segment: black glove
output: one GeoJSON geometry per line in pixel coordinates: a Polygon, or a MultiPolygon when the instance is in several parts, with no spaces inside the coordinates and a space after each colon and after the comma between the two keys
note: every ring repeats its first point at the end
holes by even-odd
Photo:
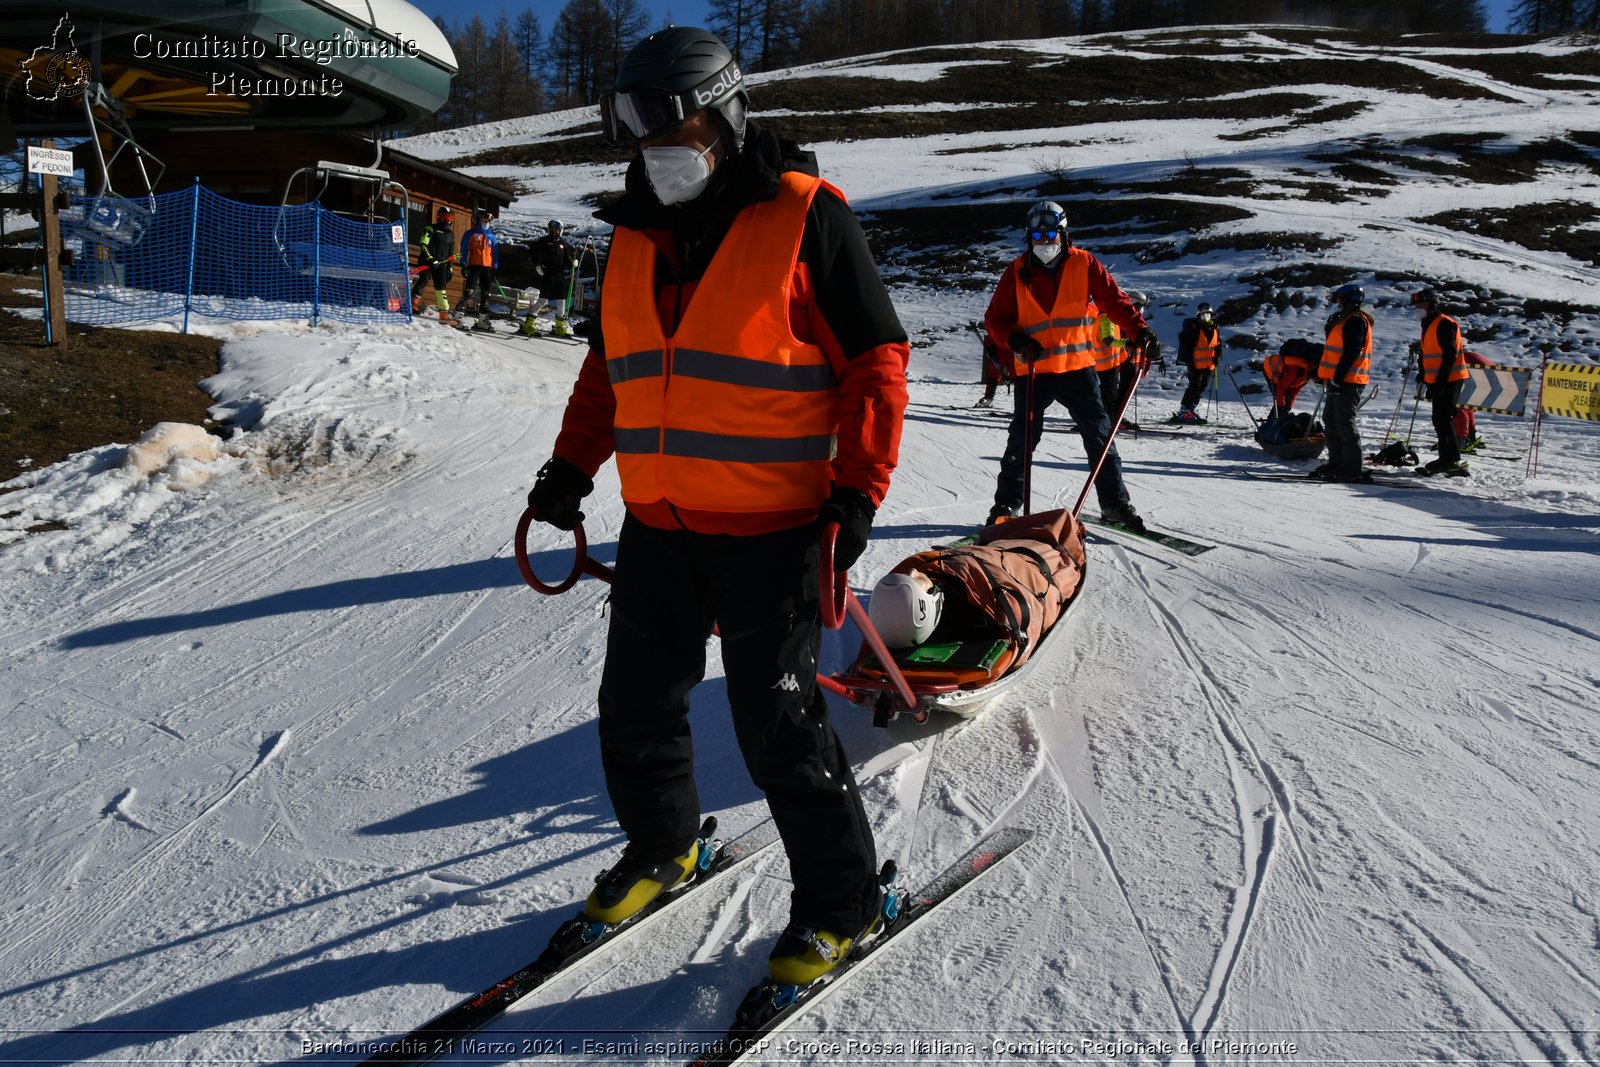
{"type": "Polygon", "coordinates": [[[1161,345],[1153,331],[1147,327],[1140,330],[1133,340],[1134,349],[1141,352],[1146,363],[1152,363],[1160,358],[1161,350],[1161,345]]]}
{"type": "Polygon", "coordinates": [[[593,490],[593,481],[568,461],[553,456],[538,472],[534,486],[528,496],[529,506],[534,510],[536,519],[562,530],[573,530],[585,517],[579,507],[581,500],[593,490]]]}
{"type": "Polygon", "coordinates": [[[866,493],[856,489],[839,486],[834,488],[819,510],[817,520],[820,528],[831,522],[839,524],[839,528],[834,547],[834,568],[837,573],[847,571],[862,555],[867,545],[876,508],[866,493]]]}
{"type": "Polygon", "coordinates": [[[1043,356],[1043,347],[1037,339],[1019,330],[1013,332],[1009,337],[1007,342],[1008,346],[1016,357],[1026,362],[1034,362],[1043,356]]]}

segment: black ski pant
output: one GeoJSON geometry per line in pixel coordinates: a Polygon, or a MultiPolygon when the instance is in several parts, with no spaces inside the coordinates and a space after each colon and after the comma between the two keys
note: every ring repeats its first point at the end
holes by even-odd
{"type": "Polygon", "coordinates": [[[1212,370],[1195,368],[1191,366],[1188,371],[1188,383],[1181,401],[1181,407],[1186,410],[1195,408],[1210,382],[1212,377],[1212,370]]]}
{"type": "Polygon", "coordinates": [[[701,815],[693,767],[688,695],[705,674],[707,641],[714,622],[719,630],[728,700],[742,757],[755,785],[764,792],[792,865],[791,921],[852,936],[870,921],[878,907],[877,868],[872,834],[843,745],[828,723],[826,701],[815,680],[820,642],[818,575],[819,534],[813,525],[760,536],[740,537],[651,528],[629,515],[620,532],[610,603],[611,619],[599,701],[601,755],[609,795],[626,838],[645,860],[664,860],[684,853],[698,830],[701,815]]]}
{"type": "Polygon", "coordinates": [[[421,298],[427,284],[432,283],[438,296],[443,296],[452,275],[452,269],[449,263],[441,263],[429,267],[418,274],[414,283],[411,294],[414,301],[421,298]]]}
{"type": "Polygon", "coordinates": [[[1360,403],[1363,386],[1352,384],[1336,384],[1328,382],[1323,420],[1329,455],[1329,465],[1335,472],[1350,476],[1358,475],[1365,469],[1361,441],[1356,425],[1356,416],[1360,403]]]}
{"type": "Polygon", "coordinates": [[[1130,359],[1115,367],[1097,373],[1103,405],[1109,417],[1114,418],[1133,387],[1138,369],[1134,360],[1130,359]]]}
{"type": "Polygon", "coordinates": [[[1452,463],[1461,459],[1460,443],[1456,433],[1455,423],[1463,381],[1434,383],[1428,386],[1428,394],[1432,402],[1431,416],[1433,426],[1437,435],[1439,459],[1452,463]]]}
{"type": "MultiPolygon", "coordinates": [[[[1077,424],[1091,468],[1110,439],[1110,418],[1103,403],[1098,377],[1093,366],[1074,371],[1031,375],[1032,400],[1031,440],[1028,435],[1028,398],[1030,390],[1030,375],[1019,375],[1013,386],[1014,408],[996,487],[995,500],[996,505],[1017,509],[1023,505],[1024,468],[1043,435],[1043,416],[1052,403],[1061,403],[1077,424]]],[[[1102,506],[1126,502],[1129,498],[1123,479],[1119,455],[1113,445],[1095,481],[1097,497],[1102,506]]]]}
{"type": "Polygon", "coordinates": [[[487,315],[489,307],[489,294],[495,289],[494,268],[486,266],[466,266],[464,270],[464,284],[461,305],[465,305],[469,299],[475,299],[475,309],[478,316],[487,315]]]}

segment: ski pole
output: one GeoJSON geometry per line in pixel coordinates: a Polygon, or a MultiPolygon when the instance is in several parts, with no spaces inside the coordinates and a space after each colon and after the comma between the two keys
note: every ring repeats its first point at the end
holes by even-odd
{"type": "Polygon", "coordinates": [[[1254,415],[1247,401],[1244,400],[1244,395],[1239,389],[1235,375],[1237,367],[1237,365],[1228,368],[1228,373],[1231,381],[1239,397],[1240,403],[1244,408],[1254,427],[1259,430],[1264,420],[1257,420],[1254,415]]]}
{"type": "Polygon", "coordinates": [[[1148,369],[1148,361],[1143,361],[1144,351],[1141,347],[1139,357],[1145,364],[1128,393],[1123,399],[1115,416],[1111,421],[1108,437],[1072,509],[1073,518],[1077,518],[1083,506],[1087,496],[1105,462],[1109,456],[1124,415],[1135,397],[1148,369]]]}
{"type": "MultiPolygon", "coordinates": [[[[1385,440],[1392,439],[1392,432],[1398,416],[1398,412],[1403,402],[1406,386],[1410,379],[1413,363],[1412,357],[1408,353],[1408,358],[1402,370],[1402,388],[1397,397],[1395,408],[1391,415],[1391,419],[1385,433],[1385,440]]],[[[1408,429],[1407,442],[1409,447],[1409,431],[1408,429]]]]}
{"type": "Polygon", "coordinates": [[[1035,442],[1032,428],[1034,419],[1034,374],[1035,360],[1029,359],[1028,363],[1027,386],[1025,398],[1025,429],[1022,514],[1025,516],[1031,513],[1031,468],[1035,442]]]}

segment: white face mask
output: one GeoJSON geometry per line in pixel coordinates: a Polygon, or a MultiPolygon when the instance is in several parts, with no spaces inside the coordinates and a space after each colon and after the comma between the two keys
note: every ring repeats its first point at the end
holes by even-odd
{"type": "Polygon", "coordinates": [[[642,152],[648,179],[659,200],[664,204],[682,203],[698,197],[708,185],[712,172],[709,155],[720,141],[720,137],[701,151],[688,146],[645,147],[642,152]]]}
{"type": "Polygon", "coordinates": [[[1036,258],[1043,264],[1047,265],[1053,262],[1060,254],[1062,247],[1058,244],[1039,244],[1032,247],[1032,251],[1036,258]]]}
{"type": "Polygon", "coordinates": [[[1428,318],[1429,312],[1427,308],[1423,306],[1418,306],[1414,308],[1414,313],[1419,322],[1424,321],[1428,318]]]}

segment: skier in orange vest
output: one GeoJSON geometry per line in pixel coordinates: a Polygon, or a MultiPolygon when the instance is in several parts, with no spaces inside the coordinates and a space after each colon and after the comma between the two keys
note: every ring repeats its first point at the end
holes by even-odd
{"type": "Polygon", "coordinates": [[[1464,476],[1469,472],[1462,458],[1455,423],[1461,390],[1468,376],[1463,334],[1458,320],[1440,311],[1436,294],[1431,288],[1425,288],[1412,295],[1411,300],[1421,326],[1420,357],[1418,376],[1431,403],[1432,422],[1438,441],[1438,457],[1421,468],[1422,473],[1464,476]]]}
{"type": "Polygon", "coordinates": [[[749,120],[741,71],[722,41],[702,30],[676,26],[650,35],[627,54],[600,111],[607,140],[638,144],[621,196],[595,215],[614,226],[598,321],[549,460],[528,497],[537,520],[571,530],[602,463],[615,456],[626,515],[618,536],[605,666],[599,690],[599,733],[607,790],[628,844],[585,902],[593,921],[617,923],[691,876],[702,846],[689,723],[689,693],[706,671],[706,638],[719,629],[728,701],[745,764],[767,800],[789,856],[793,884],[788,925],[770,952],[768,974],[781,985],[807,984],[829,971],[860,940],[876,933],[880,905],[874,842],[850,764],[815,680],[821,638],[818,572],[821,531],[837,523],[834,567],[842,572],[860,557],[898,457],[909,345],[857,220],[840,192],[819,177],[814,156],[749,120]]]}
{"type": "Polygon", "coordinates": [[[1372,318],[1362,307],[1365,291],[1354,283],[1337,288],[1333,295],[1339,306],[1328,316],[1322,358],[1316,370],[1316,378],[1325,385],[1324,427],[1330,461],[1311,471],[1308,477],[1320,480],[1346,482],[1372,482],[1372,475],[1366,471],[1356,419],[1363,387],[1368,383],[1372,348],[1372,318]]]}
{"type": "Polygon", "coordinates": [[[1041,201],[1029,208],[1024,228],[1026,248],[1004,271],[985,313],[984,326],[1004,357],[1013,360],[1014,409],[988,524],[1017,516],[1023,504],[1026,461],[1042,438],[1044,413],[1053,402],[1065,406],[1079,428],[1091,467],[1104,451],[1107,457],[1094,482],[1103,520],[1142,533],[1145,525],[1129,498],[1115,445],[1106,450],[1112,432],[1095,368],[1099,314],[1106,314],[1130,341],[1145,369],[1159,350],[1154,335],[1135,306],[1096,257],[1069,242],[1065,210],[1055,201],[1041,201]]]}
{"type": "Polygon", "coordinates": [[[1209,383],[1215,369],[1220,349],[1220,337],[1210,303],[1200,303],[1197,308],[1195,317],[1184,320],[1180,330],[1177,361],[1188,368],[1187,386],[1180,403],[1180,410],[1168,421],[1199,424],[1207,421],[1196,413],[1195,408],[1209,383]]]}

